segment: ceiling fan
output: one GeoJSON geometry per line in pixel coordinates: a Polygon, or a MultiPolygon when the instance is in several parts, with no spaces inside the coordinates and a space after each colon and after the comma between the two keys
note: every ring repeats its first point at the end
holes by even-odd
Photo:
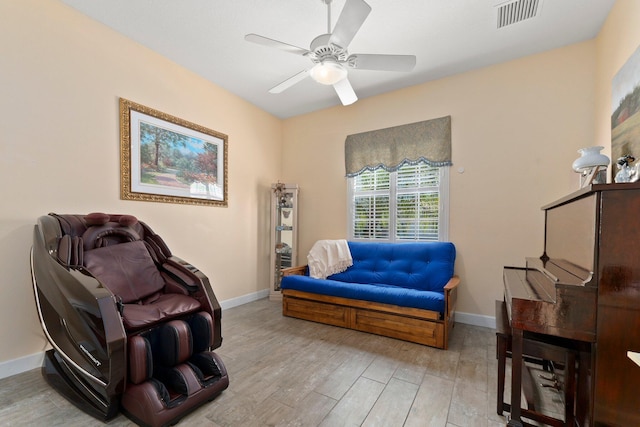
{"type": "Polygon", "coordinates": [[[331,6],[332,0],[321,0],[327,7],[327,33],[317,36],[311,43],[309,50],[275,40],[255,34],[246,34],[245,40],[255,43],[275,48],[294,54],[308,57],[314,65],[312,68],[301,71],[270,89],[269,93],[279,93],[285,90],[308,77],[321,84],[333,86],[343,105],[353,104],[358,99],[347,77],[348,72],[346,67],[365,70],[400,71],[411,71],[416,63],[416,57],[412,55],[360,54],[348,54],[347,50],[348,46],[364,22],[371,11],[371,7],[363,0],[347,0],[332,33],[331,28],[331,6]]]}

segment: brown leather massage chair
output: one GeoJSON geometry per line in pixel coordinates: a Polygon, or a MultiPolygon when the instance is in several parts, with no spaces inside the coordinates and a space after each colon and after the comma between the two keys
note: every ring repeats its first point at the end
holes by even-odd
{"type": "Polygon", "coordinates": [[[42,371],[49,384],[82,410],[105,422],[121,411],[139,425],[160,426],[174,424],[191,411],[219,395],[229,384],[227,372],[220,358],[212,351],[221,345],[221,309],[206,276],[194,267],[172,254],[161,237],[133,216],[94,213],[86,215],[66,215],[50,214],[39,218],[34,230],[31,265],[36,305],[44,332],[52,348],[46,352],[42,371]]]}

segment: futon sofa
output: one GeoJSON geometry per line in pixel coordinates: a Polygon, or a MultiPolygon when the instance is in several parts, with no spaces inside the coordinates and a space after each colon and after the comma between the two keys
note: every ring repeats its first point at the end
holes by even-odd
{"type": "Polygon", "coordinates": [[[322,279],[310,277],[307,265],[284,270],[281,285],[283,300],[283,315],[372,333],[418,343],[447,350],[449,333],[454,324],[454,318],[457,290],[460,280],[454,273],[456,250],[451,242],[383,243],[373,242],[347,242],[354,263],[344,271],[322,279]]]}

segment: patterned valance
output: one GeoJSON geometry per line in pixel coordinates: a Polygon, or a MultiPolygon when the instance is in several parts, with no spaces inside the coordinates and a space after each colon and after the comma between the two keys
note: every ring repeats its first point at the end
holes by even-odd
{"type": "Polygon", "coordinates": [[[346,175],[351,178],[365,171],[383,168],[390,171],[394,171],[404,164],[415,164],[421,162],[434,166],[451,166],[451,115],[440,118],[377,130],[347,136],[345,143],[345,159],[346,175]]]}

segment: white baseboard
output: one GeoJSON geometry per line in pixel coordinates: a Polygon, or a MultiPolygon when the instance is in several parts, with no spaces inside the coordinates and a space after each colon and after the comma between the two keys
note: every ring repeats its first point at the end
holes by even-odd
{"type": "Polygon", "coordinates": [[[471,325],[484,327],[494,329],[496,325],[496,321],[495,317],[475,314],[467,313],[460,312],[456,311],[455,316],[455,321],[458,323],[468,324],[471,325]]]}
{"type": "Polygon", "coordinates": [[[43,365],[44,357],[44,351],[4,362],[0,362],[0,379],[24,372],[41,367],[43,365]]]}
{"type": "Polygon", "coordinates": [[[269,289],[265,289],[260,291],[223,301],[220,302],[220,305],[223,310],[228,309],[249,303],[261,299],[269,297],[269,289]]]}
{"type": "MultiPolygon", "coordinates": [[[[44,352],[38,352],[30,355],[0,363],[0,379],[41,367],[44,359],[44,352]]],[[[495,317],[460,312],[456,312],[455,317],[456,322],[472,325],[490,328],[495,328],[495,317]]],[[[226,300],[219,302],[223,310],[232,308],[265,298],[269,297],[269,290],[265,289],[257,292],[226,300]]]]}

